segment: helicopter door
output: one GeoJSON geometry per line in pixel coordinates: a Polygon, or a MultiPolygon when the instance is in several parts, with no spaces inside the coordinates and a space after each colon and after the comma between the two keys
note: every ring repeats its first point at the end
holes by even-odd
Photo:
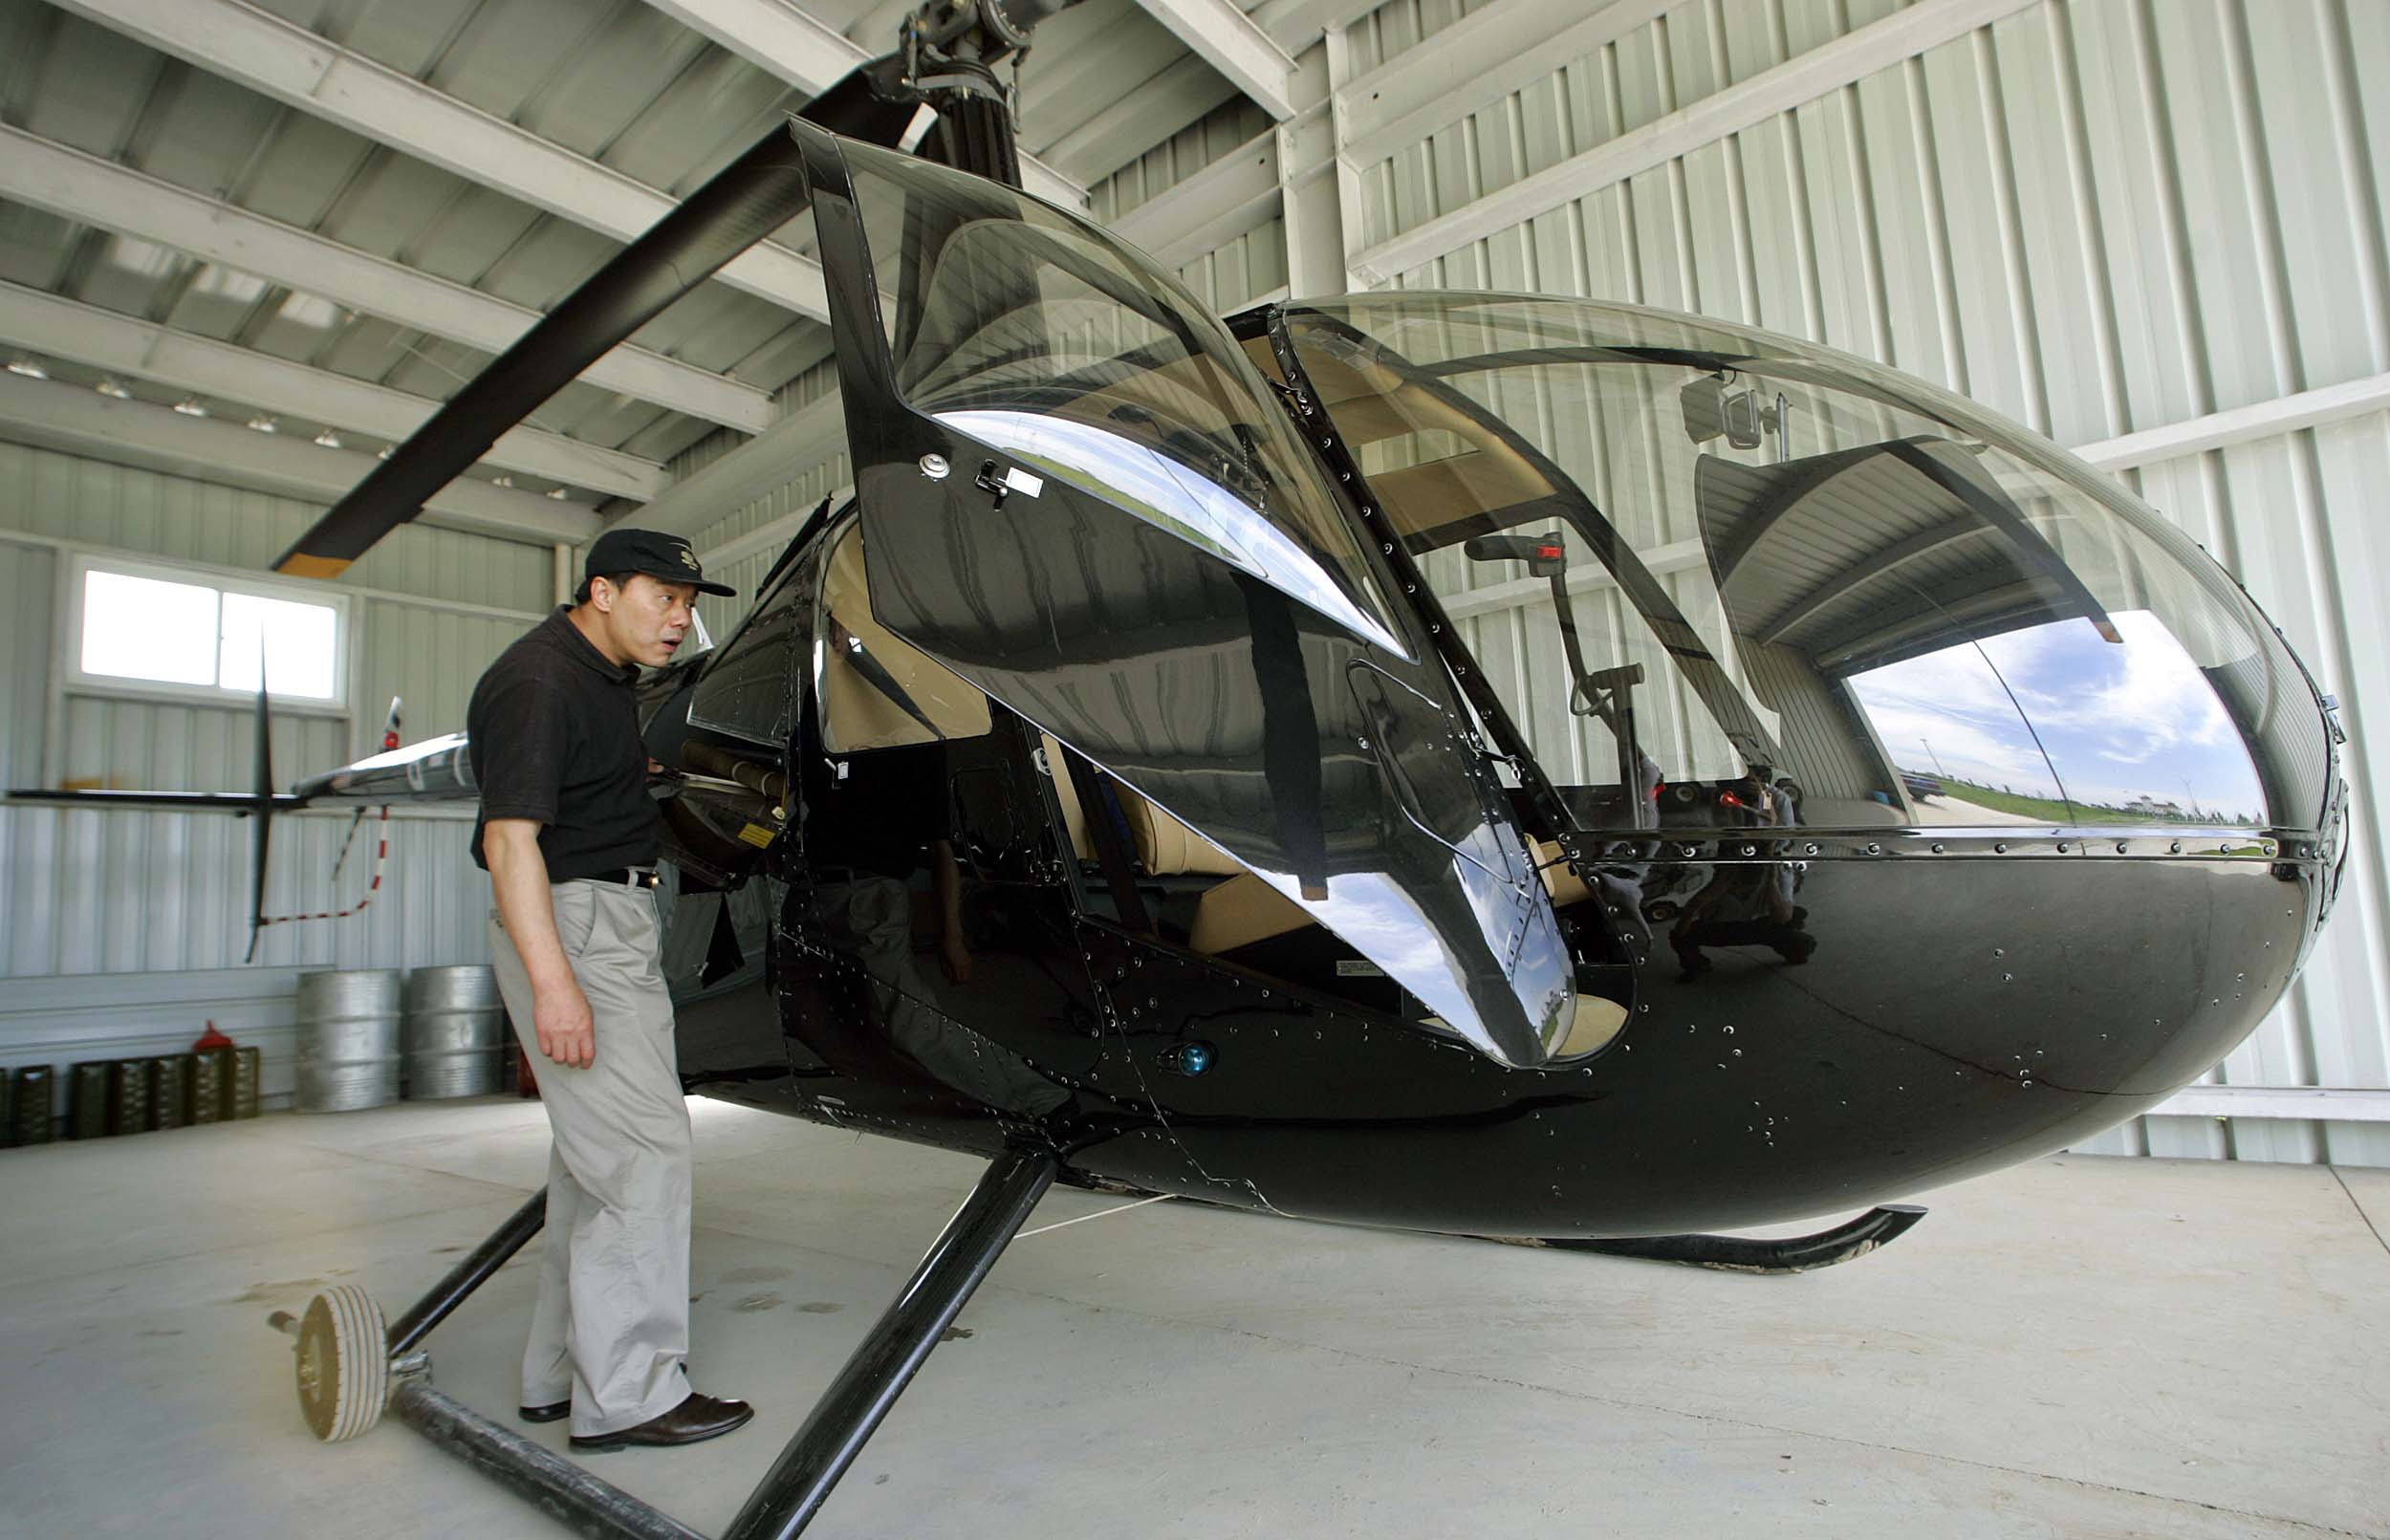
{"type": "Polygon", "coordinates": [[[1267,882],[1384,970],[1456,1032],[1503,1063],[1540,1064],[1567,1035],[1575,1005],[1573,966],[1545,892],[1499,788],[1468,743],[1465,717],[1414,614],[1387,600],[1386,578],[1330,482],[1228,333],[1169,277],[1093,226],[998,184],[797,124],[792,126],[808,158],[866,552],[870,606],[881,625],[1092,760],[1267,882]]]}
{"type": "Polygon", "coordinates": [[[785,754],[801,672],[798,645],[805,618],[805,585],[797,578],[798,562],[778,569],[727,645],[647,682],[641,688],[661,698],[642,702],[644,738],[650,757],[673,773],[660,807],[664,826],[663,857],[702,889],[735,890],[743,885],[780,838],[788,817],[785,754]]]}

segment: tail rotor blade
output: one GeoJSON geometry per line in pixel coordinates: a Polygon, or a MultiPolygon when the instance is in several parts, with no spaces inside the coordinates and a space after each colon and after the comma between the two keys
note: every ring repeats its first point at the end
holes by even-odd
{"type": "Polygon", "coordinates": [[[250,842],[249,936],[245,963],[254,963],[262,932],[265,885],[270,848],[272,813],[271,806],[261,805],[253,814],[250,842]]]}
{"type": "Polygon", "coordinates": [[[244,963],[254,962],[262,929],[265,887],[275,795],[272,758],[271,732],[272,727],[264,641],[261,636],[260,678],[254,726],[254,806],[250,837],[249,944],[244,963]]]}

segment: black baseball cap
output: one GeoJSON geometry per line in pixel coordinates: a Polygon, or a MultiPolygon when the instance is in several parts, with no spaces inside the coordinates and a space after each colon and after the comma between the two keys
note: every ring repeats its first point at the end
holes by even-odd
{"type": "Polygon", "coordinates": [[[702,593],[734,597],[736,591],[728,585],[705,580],[700,561],[686,539],[674,533],[630,528],[618,528],[602,533],[590,547],[584,569],[584,578],[638,574],[665,581],[690,584],[702,593]]]}

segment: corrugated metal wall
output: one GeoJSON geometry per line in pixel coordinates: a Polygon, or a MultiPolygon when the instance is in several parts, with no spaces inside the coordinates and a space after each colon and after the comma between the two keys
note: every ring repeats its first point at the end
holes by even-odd
{"type": "MultiPolygon", "coordinates": [[[[1241,95],[1206,115],[1202,119],[1090,186],[1091,213],[1099,223],[1110,223],[1238,149],[1272,126],[1266,111],[1241,95]]],[[[1176,270],[1178,278],[1217,312],[1228,315],[1285,290],[1288,282],[1284,220],[1273,217],[1176,270]]]]}
{"type": "MultiPolygon", "coordinates": [[[[249,824],[219,815],[10,808],[0,816],[0,1063],[67,1063],[187,1045],[206,1019],[268,1050],[268,1094],[288,1090],[295,975],[315,967],[404,966],[486,961],[487,882],[465,853],[468,822],[430,810],[392,815],[388,873],[372,905],[353,920],[269,927],[255,965],[245,966],[249,824]]],[[[0,667],[0,779],[12,786],[41,782],[51,712],[58,586],[74,552],[145,555],[258,574],[321,510],[308,504],[0,443],[0,551],[15,639],[0,667]]],[[[352,592],[354,710],[342,715],[277,714],[272,752],[279,783],[376,748],[388,698],[403,696],[409,740],[461,728],[470,686],[489,660],[545,610],[553,575],[548,550],[412,526],[382,543],[338,587],[352,592]]],[[[65,690],[56,702],[53,775],[162,790],[244,789],[251,779],[251,716],[245,707],[166,703],[65,690]]],[[[331,875],[348,814],[312,812],[276,820],[268,888],[269,913],[346,908],[364,891],[377,826],[367,822],[337,882],[331,875]]]]}
{"type": "MultiPolygon", "coordinates": [[[[2390,77],[2390,9],[2369,0],[2048,0],[1603,184],[1582,187],[1512,223],[1452,229],[1451,249],[1396,272],[1400,285],[1570,293],[1701,312],[1820,340],[1950,385],[2070,445],[2086,445],[2390,370],[2390,278],[2380,170],[2390,150],[2390,107],[2357,85],[2390,77]]],[[[2233,569],[2340,699],[2357,743],[2350,771],[2360,833],[2340,911],[2292,996],[2213,1077],[2229,1085],[2390,1087],[2390,871],[2378,832],[2390,813],[2390,773],[2362,753],[2368,718],[2390,724],[2390,679],[2379,596],[2390,590],[2390,546],[2376,508],[2390,481],[2390,412],[2135,466],[2123,478],[2233,569]]],[[[1766,71],[1872,27],[1918,22],[1890,0],[1688,3],[1358,174],[1359,228],[1370,245],[1466,213],[1479,200],[1696,107],[1712,112],[1766,71]]],[[[2390,1125],[2152,1117],[2099,1141],[2105,1151],[2390,1164],[2390,1125]]],[[[1350,31],[1347,54],[1361,74],[1486,7],[1398,0],[1350,31]]]]}
{"type": "MultiPolygon", "coordinates": [[[[739,591],[733,599],[701,596],[698,612],[717,643],[726,640],[755,596],[756,587],[785,542],[776,542],[730,562],[719,564],[713,554],[739,538],[779,520],[800,518],[826,497],[838,493],[852,483],[849,457],[841,450],[829,460],[793,468],[792,479],[709,525],[691,537],[695,549],[707,556],[708,573],[739,591]]],[[[778,394],[786,409],[792,413],[836,391],[836,368],[834,358],[810,368],[778,394]]],[[[735,445],[716,448],[703,445],[690,453],[705,458],[674,463],[676,473],[688,474],[735,445]]]]}
{"type": "MultiPolygon", "coordinates": [[[[1298,195],[1345,194],[1346,261],[1396,252],[1395,284],[1574,293],[1694,311],[1813,338],[1925,376],[2100,457],[2242,577],[2345,705],[2359,837],[2340,912],[2292,996],[2213,1077],[2227,1085],[2390,1087],[2390,865],[2378,834],[2390,814],[2390,774],[2362,753],[2368,719],[2390,723],[2390,661],[2379,596],[2390,588],[2390,538],[2369,506],[2390,483],[2390,410],[2182,451],[2116,441],[2390,372],[2390,240],[2380,169],[2390,163],[2390,105],[2359,82],[2390,78],[2390,6],[2360,0],[1688,0],[1582,57],[1506,65],[1510,94],[1298,195]]],[[[0,522],[64,537],[257,569],[314,513],[306,506],[0,446],[0,522]]],[[[380,589],[529,613],[547,602],[546,553],[409,529],[358,565],[354,580],[380,589]]],[[[367,699],[395,687],[441,711],[513,621],[465,622],[393,599],[367,606],[367,699]]],[[[2095,1146],[2114,1151],[2390,1164],[2390,1124],[2147,1118],[2095,1146]]],[[[1450,27],[1561,16],[1550,0],[1395,0],[1329,40],[1330,87],[1347,91],[1450,27]]],[[[68,744],[117,764],[210,773],[241,749],[149,707],[134,722],[97,706],[70,714],[68,744]]],[[[1115,217],[1167,191],[1267,126],[1248,105],[1230,104],[1096,186],[1098,216],[1115,217]]],[[[1192,289],[1226,311],[1288,283],[1284,219],[1271,219],[1180,269],[1192,289]]],[[[698,535],[706,552],[808,508],[849,479],[841,454],[698,535]]],[[[5,668],[0,763],[21,777],[43,676],[15,650],[5,668]]],[[[94,923],[133,917],[164,956],[175,924],[104,887],[74,912],[94,923]]],[[[62,937],[54,921],[41,955],[110,966],[138,944],[62,937]]],[[[11,575],[20,617],[49,603],[29,561],[11,575]]],[[[138,865],[138,836],[86,835],[91,854],[138,865]]],[[[0,823],[14,910],[22,827],[0,823]]],[[[727,570],[750,593],[773,552],[756,551],[727,570]]],[[[830,386],[826,366],[790,389],[793,407],[830,386]]],[[[705,607],[717,637],[744,611],[744,600],[705,607]]],[[[207,967],[206,946],[185,943],[181,967],[207,967]]],[[[1538,38],[1520,31],[1516,58],[1532,59],[1538,38]]],[[[445,723],[411,713],[409,735],[445,723]]]]}

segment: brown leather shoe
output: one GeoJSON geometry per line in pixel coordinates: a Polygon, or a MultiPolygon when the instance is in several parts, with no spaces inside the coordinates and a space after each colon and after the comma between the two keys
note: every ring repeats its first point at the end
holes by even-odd
{"type": "Polygon", "coordinates": [[[535,1406],[530,1405],[517,1406],[520,1421],[529,1423],[546,1423],[564,1419],[569,1415],[572,1403],[569,1399],[535,1406]]]}
{"type": "Polygon", "coordinates": [[[570,1447],[578,1452],[604,1452],[631,1445],[674,1446],[700,1442],[730,1432],[752,1419],[753,1408],[742,1400],[717,1399],[693,1392],[671,1410],[636,1426],[604,1435],[570,1437],[570,1447]]]}

